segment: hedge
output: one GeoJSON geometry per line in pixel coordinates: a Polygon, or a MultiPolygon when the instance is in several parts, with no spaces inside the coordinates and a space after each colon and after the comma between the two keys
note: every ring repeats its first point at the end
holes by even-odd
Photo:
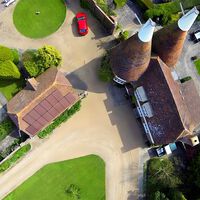
{"type": "Polygon", "coordinates": [[[17,49],[12,49],[13,61],[16,65],[19,63],[19,53],[17,49]]]}
{"type": "Polygon", "coordinates": [[[4,139],[7,135],[11,133],[11,132],[15,127],[13,123],[10,119],[11,118],[7,118],[3,120],[0,124],[0,141],[4,139]]]}
{"type": "Polygon", "coordinates": [[[14,59],[13,55],[12,50],[4,46],[1,46],[0,44],[0,60],[1,62],[6,61],[8,60],[13,61],[14,59]]]}
{"type": "Polygon", "coordinates": [[[20,79],[21,75],[17,67],[12,61],[8,60],[5,61],[1,63],[0,64],[0,79],[20,79]]]}
{"type": "Polygon", "coordinates": [[[40,132],[38,133],[38,137],[40,138],[44,138],[48,135],[52,133],[54,129],[58,127],[58,126],[64,122],[65,122],[73,115],[78,111],[80,110],[81,106],[81,101],[79,101],[69,109],[65,111],[58,117],[46,128],[40,132]]]}
{"type": "Polygon", "coordinates": [[[24,64],[24,67],[30,76],[31,77],[36,77],[40,74],[40,70],[37,64],[33,61],[26,61],[22,64],[24,64]]]}
{"type": "Polygon", "coordinates": [[[1,164],[0,165],[0,173],[4,172],[5,171],[15,164],[18,160],[22,157],[31,149],[31,145],[29,144],[26,145],[22,147],[14,153],[11,157],[6,160],[1,164]]]}
{"type": "Polygon", "coordinates": [[[174,22],[174,20],[178,20],[179,16],[179,15],[176,14],[179,12],[181,12],[180,3],[181,2],[183,6],[184,9],[189,9],[196,5],[198,5],[200,4],[199,0],[176,0],[171,2],[159,4],[154,4],[154,6],[146,11],[144,15],[146,19],[151,18],[155,20],[156,17],[160,17],[162,25],[166,25],[170,23],[174,22]]]}

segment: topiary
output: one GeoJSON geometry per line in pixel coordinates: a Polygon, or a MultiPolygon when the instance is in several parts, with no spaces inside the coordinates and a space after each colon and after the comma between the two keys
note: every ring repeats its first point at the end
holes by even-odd
{"type": "Polygon", "coordinates": [[[18,79],[22,76],[21,75],[17,67],[12,61],[8,60],[5,61],[1,63],[0,64],[0,79],[18,79]]]}
{"type": "Polygon", "coordinates": [[[17,49],[12,49],[13,61],[16,65],[19,63],[19,53],[17,49]]]}
{"type": "Polygon", "coordinates": [[[8,60],[13,61],[14,59],[13,55],[12,50],[4,46],[0,46],[0,61],[2,62],[8,60]]]}

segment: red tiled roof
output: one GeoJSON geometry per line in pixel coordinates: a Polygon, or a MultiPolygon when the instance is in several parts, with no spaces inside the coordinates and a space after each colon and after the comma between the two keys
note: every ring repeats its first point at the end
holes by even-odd
{"type": "Polygon", "coordinates": [[[14,122],[19,128],[19,129],[32,136],[33,136],[49,124],[58,116],[68,108],[78,101],[78,97],[72,87],[61,72],[60,72],[55,68],[49,69],[44,73],[37,78],[38,85],[36,90],[31,90],[27,88],[21,91],[12,99],[8,102],[7,107],[8,113],[11,117],[14,122]],[[47,88],[46,80],[49,84],[47,88]],[[46,78],[49,77],[50,81],[46,78]],[[22,106],[21,104],[22,99],[22,106]]]}

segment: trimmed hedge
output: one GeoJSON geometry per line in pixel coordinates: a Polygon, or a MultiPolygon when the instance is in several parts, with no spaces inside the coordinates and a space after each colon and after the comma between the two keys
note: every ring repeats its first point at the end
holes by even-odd
{"type": "Polygon", "coordinates": [[[8,80],[13,79],[20,79],[21,75],[17,67],[12,61],[8,60],[5,61],[1,63],[0,64],[0,79],[8,79],[6,80],[10,79],[8,80]]]}
{"type": "Polygon", "coordinates": [[[1,46],[0,44],[0,61],[3,62],[8,60],[13,61],[14,59],[13,55],[12,50],[4,46],[1,46]]]}
{"type": "Polygon", "coordinates": [[[11,52],[12,50],[13,58],[13,62],[17,65],[19,62],[19,53],[17,49],[12,49],[11,52]]]}
{"type": "Polygon", "coordinates": [[[7,118],[3,120],[0,124],[0,141],[4,139],[5,137],[11,133],[11,132],[15,127],[15,126],[11,120],[9,119],[11,118],[7,118]]]}
{"type": "Polygon", "coordinates": [[[31,145],[29,144],[26,145],[22,147],[13,154],[10,158],[6,160],[1,164],[0,165],[0,173],[4,172],[5,171],[15,164],[18,160],[22,157],[31,149],[31,145]]]}
{"type": "Polygon", "coordinates": [[[46,136],[51,134],[55,128],[56,128],[61,124],[64,122],[65,122],[73,115],[78,111],[80,110],[81,106],[81,101],[79,101],[69,109],[65,111],[58,117],[46,128],[40,132],[38,133],[38,137],[41,138],[45,138],[46,136]]]}

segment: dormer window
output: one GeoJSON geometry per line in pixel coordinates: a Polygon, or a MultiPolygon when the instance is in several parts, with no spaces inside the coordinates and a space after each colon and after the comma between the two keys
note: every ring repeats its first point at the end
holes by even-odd
{"type": "Polygon", "coordinates": [[[135,92],[135,95],[138,101],[144,102],[148,100],[146,94],[145,90],[144,90],[143,86],[141,86],[137,88],[135,92]]]}

